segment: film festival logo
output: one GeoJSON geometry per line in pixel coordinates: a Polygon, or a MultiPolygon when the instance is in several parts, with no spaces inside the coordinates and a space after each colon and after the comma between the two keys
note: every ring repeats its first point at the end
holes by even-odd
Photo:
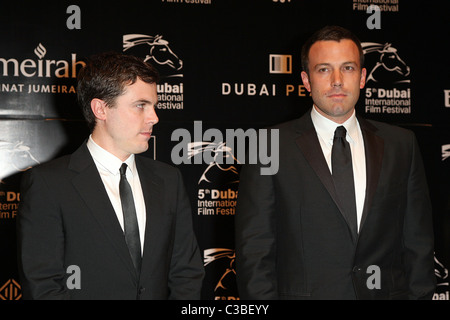
{"type": "Polygon", "coordinates": [[[212,248],[204,250],[204,266],[206,267],[211,264],[219,268],[218,278],[214,280],[215,286],[214,288],[215,300],[238,300],[239,298],[235,296],[237,293],[236,279],[235,260],[235,250],[226,248],[212,248]]]}
{"type": "Polygon", "coordinates": [[[390,43],[362,42],[362,46],[365,57],[367,70],[365,94],[365,112],[371,114],[411,114],[411,90],[409,86],[410,82],[410,68],[400,55],[397,49],[390,43]]]}
{"type": "Polygon", "coordinates": [[[435,274],[437,282],[436,292],[435,292],[433,296],[433,300],[450,300],[450,285],[448,275],[448,269],[435,257],[434,256],[435,268],[435,274]]]}
{"type": "Polygon", "coordinates": [[[157,108],[171,110],[183,110],[183,83],[178,79],[183,78],[182,68],[184,63],[172,49],[170,43],[161,34],[156,36],[141,34],[127,34],[123,36],[123,52],[128,53],[142,58],[145,62],[149,62],[158,69],[162,79],[161,83],[157,85],[158,98],[159,102],[157,108]]]}
{"type": "Polygon", "coordinates": [[[210,154],[206,169],[202,173],[198,182],[198,186],[203,185],[198,189],[197,211],[198,215],[234,215],[238,191],[237,188],[239,181],[239,173],[238,166],[241,164],[233,154],[232,148],[228,147],[225,142],[194,141],[188,143],[188,158],[190,159],[202,154],[206,153],[210,154]]]}
{"type": "Polygon", "coordinates": [[[244,131],[242,128],[232,129],[225,129],[225,135],[220,129],[212,128],[203,131],[202,121],[194,121],[194,128],[193,137],[188,129],[184,128],[178,128],[173,131],[171,137],[171,141],[179,141],[171,150],[171,159],[174,165],[185,164],[210,164],[214,162],[228,165],[238,163],[261,164],[260,175],[273,175],[277,173],[279,168],[279,133],[278,129],[258,129],[250,128],[244,131]],[[204,147],[211,143],[206,141],[212,141],[211,147],[204,147]],[[219,158],[218,154],[223,154],[219,158]],[[226,145],[231,149],[225,148],[226,145]]]}
{"type": "Polygon", "coordinates": [[[197,210],[198,215],[224,215],[231,216],[235,214],[235,207],[238,193],[237,189],[239,181],[239,165],[247,163],[252,164],[261,163],[260,175],[272,175],[277,173],[279,168],[279,134],[278,130],[259,129],[258,131],[252,128],[245,131],[241,128],[235,129],[225,129],[225,136],[220,129],[210,128],[203,132],[202,121],[194,121],[193,138],[186,128],[178,128],[171,134],[171,141],[179,141],[171,150],[171,159],[173,164],[201,164],[206,165],[198,181],[199,187],[198,191],[197,210]]]}
{"type": "Polygon", "coordinates": [[[195,164],[197,162],[195,158],[199,159],[203,158],[206,165],[198,181],[199,188],[198,190],[197,211],[198,215],[235,215],[236,202],[238,193],[237,189],[239,182],[239,169],[240,163],[233,153],[233,148],[226,145],[226,142],[220,141],[195,141],[187,143],[187,155],[188,159],[193,159],[195,164]]]}
{"type": "Polygon", "coordinates": [[[450,144],[446,144],[441,146],[442,156],[442,161],[443,161],[447,160],[450,156],[450,144]]]}
{"type": "Polygon", "coordinates": [[[30,147],[26,145],[21,141],[14,143],[0,140],[0,158],[2,165],[0,171],[0,184],[5,184],[4,179],[16,173],[25,171],[36,165],[40,163],[33,155],[30,147]]]}
{"type": "Polygon", "coordinates": [[[211,183],[216,176],[220,175],[225,184],[239,183],[239,174],[237,166],[235,164],[239,164],[239,161],[233,156],[233,151],[230,147],[226,146],[226,142],[221,141],[219,142],[199,141],[197,142],[192,142],[188,143],[188,158],[192,158],[199,154],[206,152],[210,152],[212,155],[211,160],[199,179],[198,184],[204,181],[204,182],[211,183]],[[232,159],[232,162],[227,161],[227,159],[232,159]]]}
{"type": "Polygon", "coordinates": [[[0,213],[0,220],[5,219],[15,219],[17,215],[20,199],[20,193],[15,188],[11,189],[11,186],[15,186],[18,176],[16,175],[20,172],[23,172],[40,163],[32,153],[31,148],[20,141],[14,143],[0,140],[0,163],[2,164],[0,167],[0,204],[2,209],[0,213]]]}

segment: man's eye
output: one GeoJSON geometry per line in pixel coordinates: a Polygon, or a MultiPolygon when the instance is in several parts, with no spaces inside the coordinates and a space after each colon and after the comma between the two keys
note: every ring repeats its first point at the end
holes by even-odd
{"type": "Polygon", "coordinates": [[[144,104],[139,104],[135,106],[138,108],[143,109],[144,108],[144,104]]]}

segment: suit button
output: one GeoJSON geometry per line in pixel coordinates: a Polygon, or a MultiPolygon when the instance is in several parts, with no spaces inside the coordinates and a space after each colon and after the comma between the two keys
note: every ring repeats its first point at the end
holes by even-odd
{"type": "Polygon", "coordinates": [[[362,268],[358,266],[354,266],[352,270],[354,273],[361,272],[362,270],[362,268]]]}
{"type": "Polygon", "coordinates": [[[141,286],[138,290],[136,299],[139,300],[141,299],[141,295],[144,293],[145,289],[145,288],[141,286]]]}

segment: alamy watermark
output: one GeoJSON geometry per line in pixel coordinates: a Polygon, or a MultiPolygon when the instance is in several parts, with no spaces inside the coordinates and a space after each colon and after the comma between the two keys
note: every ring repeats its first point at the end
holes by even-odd
{"type": "Polygon", "coordinates": [[[225,129],[225,136],[220,129],[212,128],[203,131],[202,121],[194,121],[193,137],[188,129],[182,128],[175,129],[171,136],[171,141],[180,141],[171,151],[171,159],[174,164],[209,164],[213,162],[220,164],[261,164],[260,175],[273,175],[277,173],[279,168],[279,129],[248,129],[244,131],[242,128],[234,129],[225,129]]]}
{"type": "Polygon", "coordinates": [[[67,268],[66,273],[70,276],[68,276],[66,281],[66,285],[69,290],[75,290],[73,289],[80,290],[81,288],[81,270],[79,266],[75,265],[69,265],[67,268]]]}
{"type": "Polygon", "coordinates": [[[379,266],[375,265],[369,265],[365,273],[370,274],[366,282],[366,285],[369,290],[377,289],[381,289],[381,270],[379,266]]]}

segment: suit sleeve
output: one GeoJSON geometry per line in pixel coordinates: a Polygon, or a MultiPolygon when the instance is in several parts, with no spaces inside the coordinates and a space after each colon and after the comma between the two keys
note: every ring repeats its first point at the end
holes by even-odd
{"type": "Polygon", "coordinates": [[[260,166],[249,164],[243,166],[240,175],[240,181],[235,220],[236,272],[238,292],[241,299],[271,300],[278,299],[277,289],[276,268],[275,262],[276,258],[276,239],[275,232],[276,228],[275,215],[275,198],[273,180],[273,175],[261,175],[260,166]]]}
{"type": "Polygon", "coordinates": [[[21,185],[21,199],[17,223],[18,233],[18,255],[20,280],[24,299],[64,299],[68,297],[64,283],[66,275],[63,264],[64,250],[64,230],[58,208],[51,190],[48,186],[43,175],[36,169],[30,169],[23,175],[21,185]]]}
{"type": "Polygon", "coordinates": [[[412,135],[413,144],[412,158],[408,183],[408,190],[407,207],[404,224],[404,260],[409,281],[410,299],[431,299],[434,293],[436,280],[434,273],[434,241],[431,203],[430,201],[426,178],[418,145],[414,135],[412,135]]]}
{"type": "Polygon", "coordinates": [[[169,273],[169,286],[170,292],[169,299],[183,300],[200,299],[202,286],[204,275],[204,269],[198,244],[194,232],[193,227],[191,206],[180,171],[177,169],[176,200],[176,216],[175,227],[174,244],[169,273]]]}

